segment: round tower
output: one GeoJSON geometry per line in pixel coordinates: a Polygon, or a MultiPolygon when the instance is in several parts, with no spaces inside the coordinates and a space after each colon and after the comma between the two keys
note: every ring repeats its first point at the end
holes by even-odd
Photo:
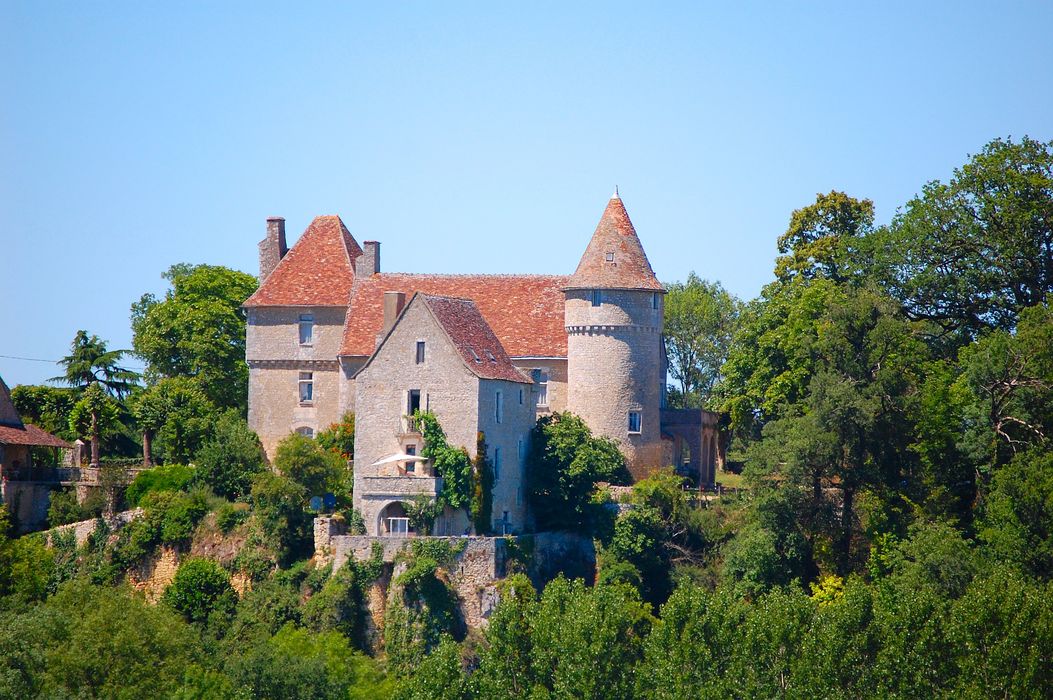
{"type": "Polygon", "coordinates": [[[610,437],[620,445],[635,478],[641,478],[652,470],[663,466],[660,412],[665,381],[666,359],[662,335],[665,291],[657,279],[617,191],[612,197],[577,268],[565,287],[565,324],[568,335],[568,410],[583,418],[595,435],[610,437]]]}

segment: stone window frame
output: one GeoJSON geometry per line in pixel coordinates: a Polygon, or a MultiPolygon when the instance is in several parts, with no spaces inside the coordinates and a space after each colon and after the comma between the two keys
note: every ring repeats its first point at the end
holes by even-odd
{"type": "Polygon", "coordinates": [[[312,426],[300,426],[295,428],[296,433],[312,439],[315,437],[315,432],[312,426]]]}
{"type": "Polygon", "coordinates": [[[532,370],[532,374],[536,371],[534,378],[538,394],[537,406],[540,408],[548,408],[549,402],[548,390],[551,377],[550,373],[545,368],[537,368],[532,370]]]}
{"type": "Polygon", "coordinates": [[[628,411],[627,412],[627,431],[629,435],[642,434],[642,422],[643,412],[639,409],[633,409],[628,411]],[[636,417],[634,430],[634,415],[636,417]]]}
{"type": "Polygon", "coordinates": [[[659,295],[657,291],[652,294],[652,310],[659,310],[659,295]]]}
{"type": "Polygon", "coordinates": [[[420,339],[416,340],[415,361],[416,365],[423,365],[426,361],[426,339],[420,339]]]}
{"type": "Polygon", "coordinates": [[[313,314],[309,313],[299,315],[298,327],[299,331],[299,345],[307,347],[313,346],[314,336],[313,332],[315,323],[313,314]]]}
{"type": "Polygon", "coordinates": [[[314,400],[313,383],[313,371],[300,371],[298,374],[298,391],[299,403],[306,406],[313,405],[314,400]]]}

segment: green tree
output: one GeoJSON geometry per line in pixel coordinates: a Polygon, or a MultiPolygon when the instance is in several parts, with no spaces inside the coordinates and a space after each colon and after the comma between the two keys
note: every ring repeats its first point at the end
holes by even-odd
{"type": "Polygon", "coordinates": [[[570,413],[554,413],[540,419],[532,432],[526,470],[529,480],[530,503],[539,529],[580,529],[588,526],[591,498],[597,482],[627,483],[629,479],[623,456],[615,443],[607,438],[595,438],[582,419],[570,413]]]}
{"type": "Polygon", "coordinates": [[[195,456],[196,481],[206,485],[218,495],[231,499],[237,499],[248,495],[251,488],[253,476],[265,468],[265,454],[258,437],[235,411],[229,411],[220,415],[210,435],[195,456]]]}
{"type": "Polygon", "coordinates": [[[174,464],[154,468],[139,472],[128,486],[124,496],[131,507],[136,507],[147,494],[162,491],[179,491],[185,489],[195,477],[195,470],[185,465],[174,464]]]}
{"type": "Polygon", "coordinates": [[[817,194],[815,204],[793,211],[787,231],[779,237],[775,271],[776,278],[785,283],[797,277],[805,279],[825,278],[840,284],[859,277],[859,248],[861,241],[873,231],[874,205],[870,199],[858,200],[838,191],[832,191],[827,194],[817,194]]]}
{"type": "Polygon", "coordinates": [[[355,417],[353,412],[347,412],[342,417],[340,422],[332,424],[327,429],[317,433],[315,439],[321,446],[340,455],[346,460],[353,460],[354,456],[355,426],[355,417]]]}
{"type": "Polygon", "coordinates": [[[568,581],[560,577],[546,586],[536,611],[532,636],[531,671],[538,685],[552,696],[612,700],[633,698],[635,670],[643,655],[643,641],[652,623],[649,607],[639,599],[636,590],[629,586],[611,585],[588,589],[580,580],[568,581]]]}
{"type": "Polygon", "coordinates": [[[112,435],[119,427],[120,408],[116,401],[105,392],[99,383],[92,383],[85,388],[69,416],[70,431],[77,435],[85,435],[89,437],[91,448],[91,465],[95,467],[99,466],[102,439],[104,435],[112,435]]]}
{"type": "Polygon", "coordinates": [[[666,285],[668,292],[665,299],[665,338],[670,361],[670,372],[680,385],[676,394],[670,397],[671,402],[681,407],[700,407],[708,400],[713,387],[719,378],[738,320],[741,303],[717,282],[712,283],[701,279],[692,271],[685,282],[666,285]]]}
{"type": "Polygon", "coordinates": [[[216,422],[216,409],[202,390],[194,381],[181,377],[161,379],[132,398],[133,414],[142,432],[144,461],[152,465],[152,453],[155,447],[166,462],[190,463],[216,422]]]}
{"type": "Polygon", "coordinates": [[[230,576],[213,561],[199,558],[192,558],[185,561],[180,565],[172,582],[164,593],[164,601],[191,622],[205,624],[213,614],[225,616],[232,615],[237,602],[237,596],[230,584],[230,576]]]}
{"type": "Polygon", "coordinates": [[[1008,465],[999,470],[994,476],[979,527],[979,539],[987,545],[987,554],[999,561],[1013,564],[1029,575],[1047,581],[1053,580],[1053,453],[1034,450],[1018,456],[1008,465]]]}
{"type": "Polygon", "coordinates": [[[1039,304],[1053,289],[1053,143],[1044,143],[1025,137],[1020,141],[994,139],[945,183],[932,181],[897,215],[875,246],[877,276],[914,318],[931,321],[962,344],[985,329],[1012,330],[1022,309],[1039,304]]]}
{"type": "Polygon", "coordinates": [[[72,342],[70,354],[58,362],[64,369],[63,374],[51,380],[83,390],[94,384],[101,384],[107,393],[121,398],[131,391],[138,380],[138,374],[119,365],[121,358],[128,351],[122,350],[108,350],[106,342],[94,335],[88,336],[87,331],[79,330],[72,342]]]}
{"type": "Polygon", "coordinates": [[[17,411],[23,420],[58,436],[72,440],[76,439],[76,435],[70,432],[69,417],[78,398],[78,390],[40,385],[18,385],[11,390],[11,399],[17,411]]]}
{"type": "Polygon", "coordinates": [[[532,647],[532,632],[537,603],[536,591],[525,574],[514,574],[499,583],[501,598],[484,633],[484,643],[479,653],[479,667],[472,679],[479,698],[500,697],[525,699],[530,697],[535,683],[530,662],[532,647]]]}
{"type": "Polygon", "coordinates": [[[188,377],[197,382],[208,398],[218,407],[246,410],[248,372],[244,362],[246,321],[241,305],[257,287],[255,277],[223,267],[206,265],[173,265],[163,277],[173,285],[161,300],[147,293],[131,309],[134,351],[147,362],[147,376],[153,379],[168,377],[188,377]]]}
{"type": "Polygon", "coordinates": [[[421,660],[412,674],[401,681],[393,695],[394,700],[463,700],[468,694],[468,682],[463,672],[460,647],[450,636],[444,636],[436,648],[421,660]]]}
{"type": "Polygon", "coordinates": [[[347,464],[343,457],[324,448],[312,439],[298,433],[292,433],[278,444],[274,460],[274,466],[277,471],[302,486],[308,496],[321,495],[328,492],[338,493],[346,483],[347,464]]]}
{"type": "Polygon", "coordinates": [[[301,484],[287,477],[268,471],[262,471],[253,477],[250,501],[253,506],[253,519],[279,562],[287,562],[306,550],[310,542],[310,524],[308,515],[304,510],[308,492],[301,484]]]}

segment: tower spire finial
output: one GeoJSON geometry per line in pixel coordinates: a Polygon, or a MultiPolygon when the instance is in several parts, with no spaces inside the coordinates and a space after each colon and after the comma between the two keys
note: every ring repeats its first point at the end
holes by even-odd
{"type": "Polygon", "coordinates": [[[618,186],[616,185],[614,194],[612,195],[611,199],[620,199],[619,190],[618,191],[618,186]]]}

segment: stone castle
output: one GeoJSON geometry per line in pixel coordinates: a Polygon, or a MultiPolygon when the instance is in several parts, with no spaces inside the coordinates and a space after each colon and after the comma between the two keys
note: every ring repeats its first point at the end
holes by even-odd
{"type": "MultiPolygon", "coordinates": [[[[715,414],[698,410],[672,410],[665,408],[666,356],[663,337],[664,293],[618,194],[611,198],[573,275],[437,275],[381,272],[379,241],[357,242],[338,216],[318,216],[290,250],[286,244],[284,218],[268,218],[266,237],[260,243],[260,287],[245,303],[248,318],[246,360],[249,366],[249,421],[271,456],[278,442],[293,431],[312,436],[352,411],[356,417],[354,500],[370,535],[411,534],[405,506],[419,496],[434,497],[443,485],[421,453],[424,438],[412,415],[419,409],[434,412],[452,445],[465,447],[474,458],[480,433],[494,471],[494,531],[513,533],[530,527],[525,502],[525,460],[531,430],[539,416],[566,410],[581,416],[594,433],[617,441],[635,478],[671,464],[700,484],[712,484],[722,453],[715,414]]],[[[435,523],[435,534],[466,534],[471,528],[463,512],[445,512],[435,523]]]]}

